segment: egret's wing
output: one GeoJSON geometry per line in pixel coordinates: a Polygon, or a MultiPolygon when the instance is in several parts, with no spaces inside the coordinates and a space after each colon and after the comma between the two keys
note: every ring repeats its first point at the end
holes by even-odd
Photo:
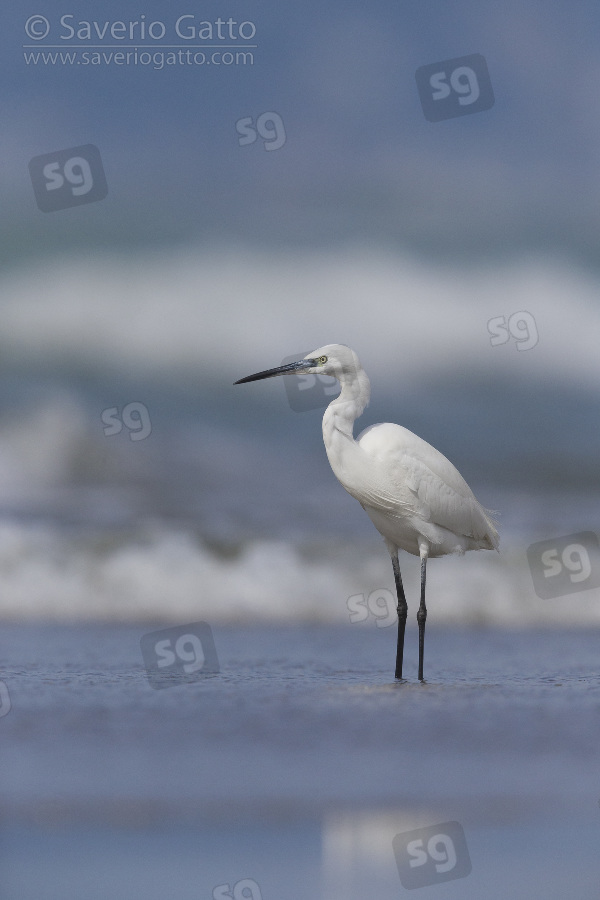
{"type": "Polygon", "coordinates": [[[372,494],[378,494],[379,502],[390,511],[393,504],[401,516],[409,515],[427,523],[440,526],[455,534],[472,538],[477,541],[488,539],[493,544],[497,544],[497,533],[489,516],[477,501],[467,483],[450,461],[431,445],[401,426],[390,424],[380,424],[367,429],[358,437],[358,444],[376,464],[372,494]]]}

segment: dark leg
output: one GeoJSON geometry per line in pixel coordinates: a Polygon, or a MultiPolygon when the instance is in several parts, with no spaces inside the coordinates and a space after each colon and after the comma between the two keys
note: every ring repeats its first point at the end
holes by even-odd
{"type": "Polygon", "coordinates": [[[397,609],[398,619],[398,626],[397,649],[395,675],[396,679],[402,679],[404,639],[407,614],[407,604],[404,592],[400,571],[397,551],[392,556],[392,560],[398,603],[397,609]]]}
{"type": "Polygon", "coordinates": [[[427,615],[427,611],[425,603],[426,569],[427,557],[422,555],[421,562],[421,588],[420,605],[417,614],[417,619],[419,631],[419,654],[418,677],[420,681],[424,681],[423,672],[424,646],[425,626],[427,615]]]}

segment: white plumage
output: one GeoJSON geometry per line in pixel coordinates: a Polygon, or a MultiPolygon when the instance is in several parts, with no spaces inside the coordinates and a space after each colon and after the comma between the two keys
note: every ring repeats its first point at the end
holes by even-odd
{"type": "Polygon", "coordinates": [[[417,617],[419,624],[419,678],[423,680],[424,631],[427,612],[425,605],[426,559],[469,550],[498,549],[498,534],[490,513],[476,499],[465,480],[451,462],[432,446],[402,426],[388,423],[369,426],[354,440],[353,425],[369,401],[370,384],[357,356],[349,347],[339,344],[330,344],[317,349],[299,362],[258,373],[235,383],[261,379],[293,371],[330,375],[340,381],[341,393],[328,405],[323,418],[323,437],[329,461],[334,473],[346,491],[359,502],[385,540],[392,559],[398,597],[399,622],[396,677],[401,678],[406,614],[406,603],[398,562],[398,548],[421,557],[421,602],[417,617]]]}
{"type": "Polygon", "coordinates": [[[467,550],[494,549],[498,547],[498,535],[488,512],[479,504],[468,485],[454,466],[435,448],[402,426],[386,423],[369,427],[360,434],[356,442],[373,467],[379,470],[378,482],[381,486],[375,496],[375,504],[365,504],[365,509],[380,532],[400,548],[415,555],[420,555],[420,545],[424,540],[429,543],[428,556],[435,557],[454,552],[463,553],[467,550]]]}

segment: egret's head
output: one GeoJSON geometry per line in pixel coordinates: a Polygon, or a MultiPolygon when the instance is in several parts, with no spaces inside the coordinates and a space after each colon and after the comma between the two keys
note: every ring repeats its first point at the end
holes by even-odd
{"type": "Polygon", "coordinates": [[[354,376],[362,368],[355,352],[345,345],[341,344],[329,344],[315,350],[305,356],[305,360],[312,360],[315,364],[306,371],[312,374],[321,374],[331,376],[341,381],[354,376]]]}
{"type": "Polygon", "coordinates": [[[351,379],[361,368],[358,358],[350,348],[341,344],[330,344],[317,349],[309,354],[303,359],[292,363],[263,371],[241,379],[234,384],[238,384],[263,379],[294,372],[301,373],[330,375],[341,381],[351,379]]]}

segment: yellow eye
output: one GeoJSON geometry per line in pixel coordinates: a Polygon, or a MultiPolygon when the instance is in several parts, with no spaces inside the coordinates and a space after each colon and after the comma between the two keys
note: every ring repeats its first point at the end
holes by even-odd
{"type": "Polygon", "coordinates": [[[326,363],[327,361],[327,357],[325,356],[320,356],[317,361],[319,365],[322,365],[326,363]]]}

